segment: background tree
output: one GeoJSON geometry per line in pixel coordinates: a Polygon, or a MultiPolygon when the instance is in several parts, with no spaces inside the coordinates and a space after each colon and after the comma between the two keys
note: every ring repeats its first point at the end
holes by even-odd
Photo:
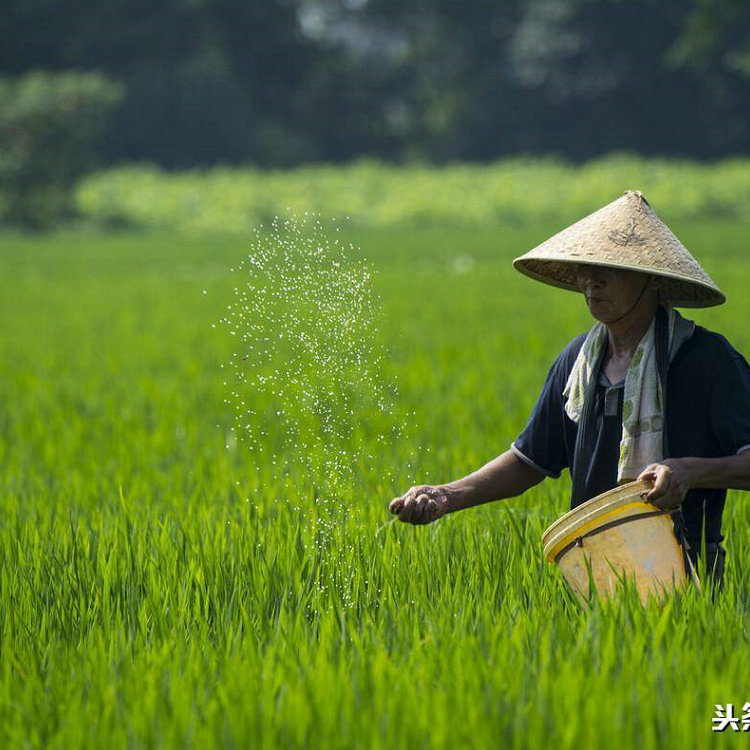
{"type": "Polygon", "coordinates": [[[497,4],[479,0],[105,0],[64,4],[57,0],[7,0],[0,24],[0,74],[17,75],[33,70],[98,70],[120,81],[126,93],[96,150],[102,163],[149,160],[173,168],[240,162],[283,166],[312,161],[341,161],[366,156],[399,161],[487,160],[514,154],[553,154],[584,160],[613,150],[707,158],[750,151],[750,6],[743,0],[515,0],[497,4]]]}

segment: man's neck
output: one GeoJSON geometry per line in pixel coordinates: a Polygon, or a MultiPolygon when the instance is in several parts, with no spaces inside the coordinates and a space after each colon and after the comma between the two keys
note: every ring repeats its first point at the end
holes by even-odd
{"type": "Polygon", "coordinates": [[[654,319],[657,307],[656,305],[650,305],[634,310],[627,317],[612,324],[607,324],[608,334],[609,356],[617,360],[630,359],[654,319]]]}

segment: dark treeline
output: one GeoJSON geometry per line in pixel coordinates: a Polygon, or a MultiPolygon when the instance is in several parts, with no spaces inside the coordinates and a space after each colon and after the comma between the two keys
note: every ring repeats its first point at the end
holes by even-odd
{"type": "Polygon", "coordinates": [[[269,166],[370,156],[398,161],[489,160],[512,154],[555,154],[578,160],[614,151],[707,158],[750,152],[750,3],[745,0],[317,0],[26,0],[6,0],[0,22],[0,74],[14,77],[33,70],[98,70],[121,84],[125,92],[97,149],[100,162],[147,160],[172,168],[223,163],[249,162],[269,166]]]}

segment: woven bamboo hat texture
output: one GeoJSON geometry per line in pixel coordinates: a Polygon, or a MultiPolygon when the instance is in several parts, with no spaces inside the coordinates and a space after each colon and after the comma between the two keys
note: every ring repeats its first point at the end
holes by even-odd
{"type": "Polygon", "coordinates": [[[661,298],[675,306],[688,307],[706,307],[722,304],[726,297],[690,253],[672,232],[656,215],[639,191],[627,191],[623,196],[575,223],[513,261],[514,267],[529,277],[557,287],[574,291],[580,291],[575,281],[575,265],[581,263],[645,272],[664,278],[661,298]]]}

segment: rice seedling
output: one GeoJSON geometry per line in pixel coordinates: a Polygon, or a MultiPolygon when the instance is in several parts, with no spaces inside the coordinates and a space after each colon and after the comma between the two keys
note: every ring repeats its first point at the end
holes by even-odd
{"type": "MultiPolygon", "coordinates": [[[[311,466],[293,460],[282,476],[231,434],[236,415],[225,399],[226,364],[238,350],[236,338],[214,323],[226,314],[239,278],[228,270],[248,255],[245,240],[219,235],[61,233],[48,237],[2,236],[0,268],[8,283],[0,300],[0,398],[0,746],[5,747],[539,747],[696,747],[735,740],[733,732],[711,733],[716,704],[733,703],[738,716],[749,697],[748,654],[750,516],[746,495],[731,492],[725,515],[728,556],[726,587],[715,601],[691,588],[645,608],[627,585],[619,598],[582,607],[543,558],[540,534],[568,506],[568,480],[545,481],[521,498],[449,516],[428,527],[406,527],[389,518],[386,503],[413,483],[459,477],[505,449],[521,430],[555,353],[591,323],[577,295],[534,287],[510,268],[510,259],[555,229],[551,224],[520,226],[486,222],[472,227],[443,224],[341,228],[340,239],[371,264],[373,291],[383,309],[371,344],[385,351],[378,377],[399,386],[392,413],[374,413],[356,435],[363,452],[351,457],[351,484],[321,509],[311,466]]],[[[727,306],[689,315],[750,353],[744,225],[723,221],[684,221],[676,230],[729,296],[727,306]]],[[[264,436],[267,453],[289,458],[290,446],[276,430],[264,436]]]]}

